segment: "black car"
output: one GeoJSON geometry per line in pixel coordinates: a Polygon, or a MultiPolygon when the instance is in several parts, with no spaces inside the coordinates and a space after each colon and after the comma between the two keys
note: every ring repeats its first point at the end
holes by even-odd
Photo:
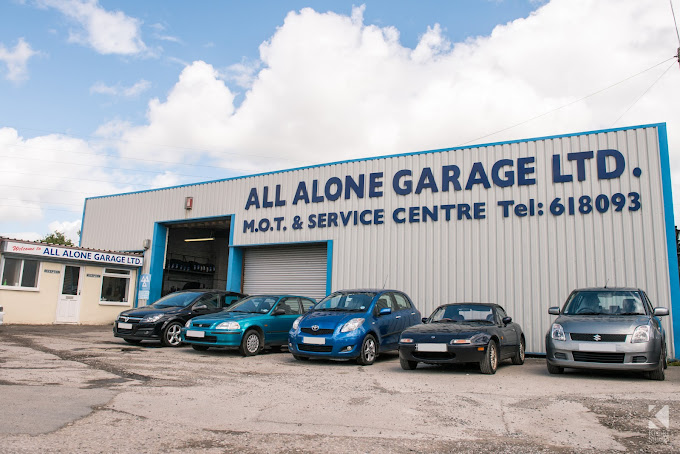
{"type": "Polygon", "coordinates": [[[430,364],[469,363],[479,363],[483,374],[495,374],[499,361],[510,358],[513,364],[523,364],[525,356],[525,339],[520,325],[513,322],[502,307],[495,304],[472,303],[445,304],[437,308],[428,319],[423,319],[424,324],[412,326],[402,332],[399,343],[399,352],[401,367],[406,370],[414,370],[419,362],[430,364]]]}
{"type": "Polygon", "coordinates": [[[193,317],[214,313],[225,309],[238,300],[246,296],[240,293],[217,290],[201,290],[180,291],[169,294],[150,305],[121,312],[114,323],[113,330],[114,336],[123,338],[128,343],[137,344],[144,340],[160,340],[164,346],[175,347],[181,345],[181,328],[193,317]]]}

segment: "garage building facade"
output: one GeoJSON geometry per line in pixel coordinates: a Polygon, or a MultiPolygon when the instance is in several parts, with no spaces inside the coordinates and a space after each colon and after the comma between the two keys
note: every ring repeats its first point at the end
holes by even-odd
{"type": "Polygon", "coordinates": [[[546,309],[563,303],[573,288],[596,286],[642,287],[656,306],[669,307],[672,316],[663,318],[671,356],[677,355],[680,295],[666,124],[649,125],[347,161],[175,187],[86,199],[81,240],[82,246],[121,250],[138,250],[146,243],[144,273],[151,274],[150,302],[177,288],[213,287],[250,293],[291,292],[317,298],[341,288],[388,287],[406,291],[425,316],[440,304],[458,301],[480,301],[500,304],[525,329],[528,352],[545,352],[543,339],[553,320],[546,309]]]}

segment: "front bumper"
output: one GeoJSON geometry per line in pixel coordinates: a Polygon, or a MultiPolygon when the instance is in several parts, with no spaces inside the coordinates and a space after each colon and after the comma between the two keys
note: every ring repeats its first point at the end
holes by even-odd
{"type": "Polygon", "coordinates": [[[428,352],[418,351],[415,344],[399,344],[399,354],[401,359],[429,364],[444,364],[467,363],[478,363],[483,361],[486,351],[486,345],[449,345],[446,352],[428,352]]]}
{"type": "Polygon", "coordinates": [[[360,329],[345,333],[335,333],[327,335],[313,335],[302,333],[298,330],[294,330],[289,333],[289,337],[288,348],[291,353],[298,356],[327,358],[332,359],[350,359],[357,358],[360,354],[361,345],[366,334],[366,330],[360,329]]]}
{"type": "Polygon", "coordinates": [[[570,368],[612,370],[648,371],[656,369],[662,360],[660,342],[654,339],[650,342],[636,343],[624,342],[598,343],[594,342],[562,341],[553,340],[548,333],[546,337],[546,359],[549,364],[559,367],[570,368]]]}
{"type": "Polygon", "coordinates": [[[132,324],[132,329],[118,329],[118,321],[115,321],[113,327],[113,333],[115,337],[138,340],[157,340],[161,339],[162,329],[164,323],[138,323],[132,324]]]}
{"type": "Polygon", "coordinates": [[[182,342],[193,344],[209,346],[215,346],[238,347],[241,343],[244,330],[230,331],[207,329],[203,329],[194,327],[188,328],[184,328],[182,328],[181,335],[182,342]],[[199,332],[203,333],[203,337],[188,336],[187,331],[199,332]]]}

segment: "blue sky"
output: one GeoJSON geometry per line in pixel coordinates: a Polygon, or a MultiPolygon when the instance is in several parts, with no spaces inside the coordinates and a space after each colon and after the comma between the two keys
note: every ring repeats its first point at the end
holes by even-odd
{"type": "Polygon", "coordinates": [[[671,57],[679,46],[668,3],[631,0],[549,0],[370,1],[363,4],[343,1],[226,1],[222,2],[51,0],[8,0],[0,8],[0,235],[36,239],[58,228],[76,240],[85,197],[147,189],[337,160],[454,146],[473,141],[489,142],[663,121],[668,122],[674,183],[680,182],[677,150],[680,145],[680,72],[671,57]],[[636,77],[586,99],[577,100],[639,73],[636,77]],[[550,114],[524,124],[527,119],[555,110],[550,114]]]}

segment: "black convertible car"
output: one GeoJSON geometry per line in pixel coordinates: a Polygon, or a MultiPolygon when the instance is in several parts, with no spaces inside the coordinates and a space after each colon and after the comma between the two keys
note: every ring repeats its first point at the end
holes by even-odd
{"type": "Polygon", "coordinates": [[[525,340],[521,327],[509,317],[501,306],[494,304],[472,303],[445,304],[437,308],[428,319],[423,319],[424,324],[412,326],[402,332],[399,343],[399,352],[401,367],[406,370],[414,370],[419,362],[431,364],[466,363],[479,363],[483,374],[495,374],[499,361],[510,358],[513,364],[523,364],[525,355],[525,340]]]}

